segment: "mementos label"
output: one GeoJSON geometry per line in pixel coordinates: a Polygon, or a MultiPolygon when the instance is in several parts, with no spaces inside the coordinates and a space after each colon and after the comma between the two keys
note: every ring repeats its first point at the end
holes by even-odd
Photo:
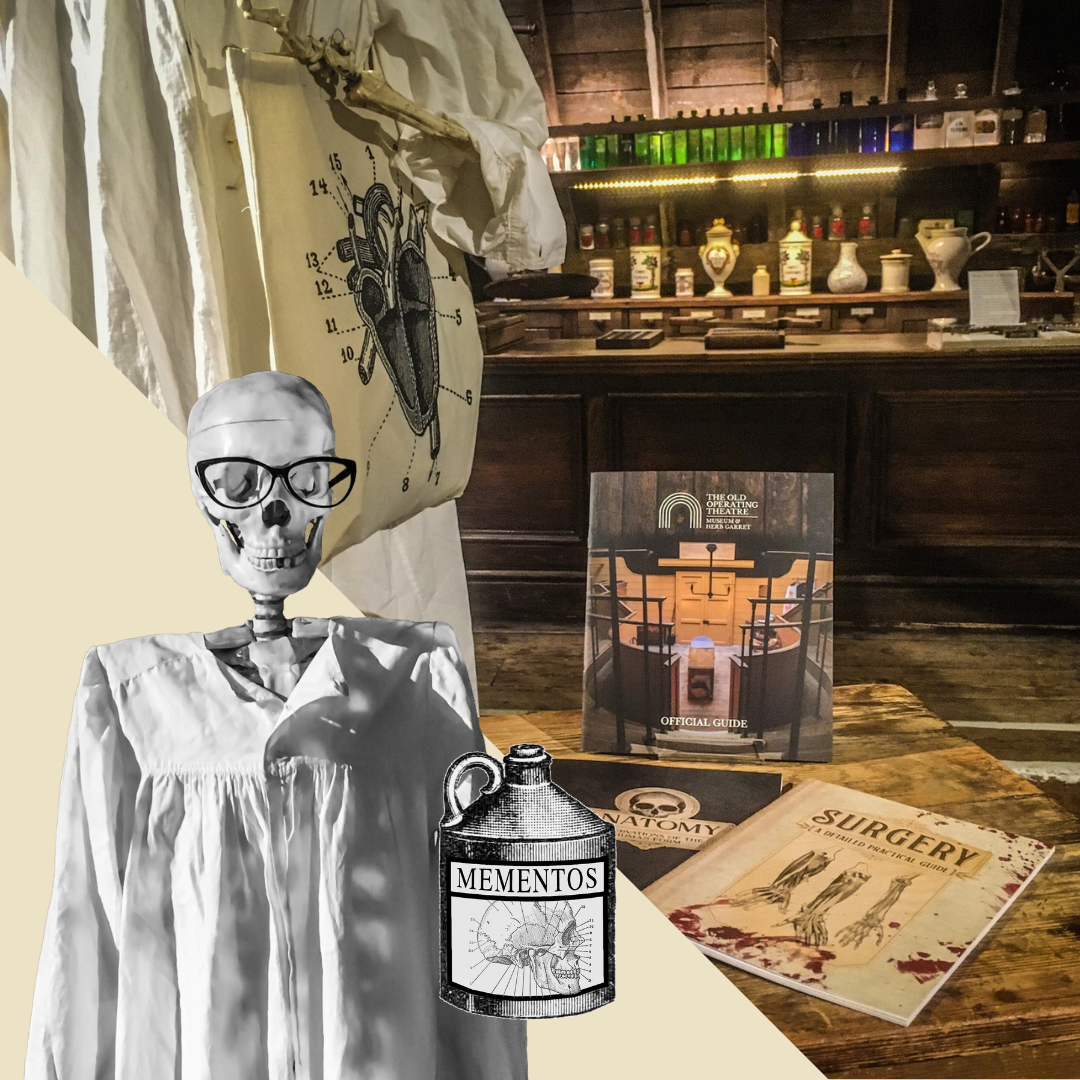
{"type": "Polygon", "coordinates": [[[449,905],[450,979],[459,986],[491,995],[514,997],[572,996],[605,982],[604,929],[606,924],[605,861],[548,864],[488,864],[449,860],[446,886],[449,905]]]}
{"type": "Polygon", "coordinates": [[[453,894],[545,899],[586,895],[603,891],[605,866],[602,861],[545,865],[497,864],[463,863],[451,861],[449,891],[453,894]]]}

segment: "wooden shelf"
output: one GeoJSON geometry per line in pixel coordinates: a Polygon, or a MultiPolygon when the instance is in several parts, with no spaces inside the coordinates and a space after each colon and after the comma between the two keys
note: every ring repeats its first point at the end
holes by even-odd
{"type": "MultiPolygon", "coordinates": [[[[787,183],[812,178],[817,170],[898,167],[903,170],[929,169],[1000,164],[1005,162],[1030,163],[1080,160],[1080,141],[1006,146],[967,147],[893,152],[757,159],[737,161],[624,167],[549,173],[554,188],[574,188],[578,184],[641,180],[677,180],[700,176],[732,181],[745,174],[800,172],[799,178],[787,178],[787,183]]],[[[839,179],[881,181],[895,180],[895,175],[886,173],[847,176],[839,179]]],[[[649,193],[648,187],[628,189],[627,194],[649,193]]],[[[659,187],[656,193],[672,189],[659,187]]],[[[609,192],[616,193],[623,189],[613,188],[609,192]]]]}
{"type": "Polygon", "coordinates": [[[549,129],[550,137],[566,137],[605,133],[637,133],[700,128],[705,126],[730,127],[754,123],[766,116],[770,122],[794,123],[848,119],[862,119],[906,115],[915,116],[928,113],[942,113],[960,108],[976,111],[987,108],[1001,109],[1016,106],[1026,110],[1035,105],[1048,106],[1080,102],[1080,92],[1047,91],[1043,92],[1026,92],[1016,98],[999,95],[958,99],[946,96],[937,100],[882,103],[876,106],[864,105],[815,109],[727,114],[720,116],[674,117],[640,121],[554,126],[549,129]]]}
{"type": "MultiPolygon", "coordinates": [[[[798,296],[773,294],[765,296],[754,296],[746,294],[723,297],[700,295],[689,297],[666,296],[650,299],[628,297],[609,299],[559,299],[504,301],[487,301],[477,305],[480,310],[494,310],[508,314],[518,311],[586,311],[685,308],[720,308],[756,306],[803,307],[844,304],[897,304],[954,303],[968,300],[968,290],[953,291],[914,291],[903,293],[868,292],[855,294],[819,293],[798,296]]],[[[1073,298],[1073,293],[1021,292],[1021,299],[1035,300],[1056,297],[1064,303],[1073,298]]]]}

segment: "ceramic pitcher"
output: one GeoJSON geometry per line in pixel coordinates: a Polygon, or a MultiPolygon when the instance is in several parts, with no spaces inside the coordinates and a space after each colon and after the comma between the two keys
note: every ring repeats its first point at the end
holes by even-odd
{"type": "Polygon", "coordinates": [[[935,275],[935,282],[931,291],[955,291],[961,288],[957,278],[971,255],[985,247],[991,241],[991,234],[985,231],[969,239],[966,227],[920,229],[917,238],[935,275]]]}

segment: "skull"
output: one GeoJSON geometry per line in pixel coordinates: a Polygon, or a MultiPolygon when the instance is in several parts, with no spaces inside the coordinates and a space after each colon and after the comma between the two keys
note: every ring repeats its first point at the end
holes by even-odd
{"type": "Polygon", "coordinates": [[[655,790],[637,793],[630,801],[629,806],[632,813],[653,817],[678,815],[684,812],[686,808],[686,803],[672,792],[668,791],[655,790]]]}
{"type": "Polygon", "coordinates": [[[581,972],[577,949],[586,942],[577,928],[575,917],[567,901],[543,903],[535,901],[523,906],[520,915],[511,921],[493,920],[489,926],[490,934],[481,929],[480,944],[481,953],[491,962],[529,968],[538,988],[556,994],[576,994],[580,991],[581,972]]]}
{"type": "Polygon", "coordinates": [[[311,507],[295,497],[278,477],[266,498],[256,506],[238,509],[222,507],[209,496],[196,472],[196,464],[211,458],[242,457],[276,467],[334,452],[334,433],[329,408],[316,388],[301,378],[274,371],[261,371],[224,382],[197,400],[188,422],[188,463],[192,489],[200,509],[214,528],[223,572],[254,596],[280,601],[308,585],[321,559],[323,527],[328,510],[311,507]]]}

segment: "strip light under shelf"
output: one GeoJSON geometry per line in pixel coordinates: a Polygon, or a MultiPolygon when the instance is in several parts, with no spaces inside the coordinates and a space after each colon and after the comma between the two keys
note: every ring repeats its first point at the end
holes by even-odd
{"type": "Polygon", "coordinates": [[[707,175],[698,175],[682,177],[666,177],[595,181],[583,181],[573,184],[573,190],[591,191],[648,190],[711,185],[723,182],[741,183],[799,179],[804,178],[822,178],[853,177],[879,175],[895,175],[903,169],[899,165],[839,168],[828,168],[806,171],[769,171],[737,173],[729,176],[707,175]]]}

